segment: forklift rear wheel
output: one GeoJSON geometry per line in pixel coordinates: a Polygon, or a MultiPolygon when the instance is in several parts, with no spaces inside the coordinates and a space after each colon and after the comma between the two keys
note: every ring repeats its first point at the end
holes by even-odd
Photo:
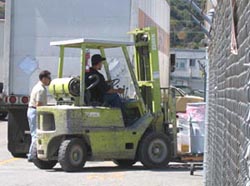
{"type": "Polygon", "coordinates": [[[139,156],[140,160],[145,167],[150,169],[157,168],[163,168],[167,166],[170,160],[170,154],[171,156],[170,149],[169,140],[167,136],[165,134],[161,133],[151,133],[146,136],[142,140],[140,144],[139,151],[139,156]]]}
{"type": "Polygon", "coordinates": [[[80,171],[83,167],[87,159],[87,149],[85,144],[84,144],[82,139],[74,138],[72,139],[71,139],[63,141],[60,147],[59,152],[58,159],[61,166],[63,170],[69,172],[80,171]]]}
{"type": "Polygon", "coordinates": [[[136,162],[135,160],[123,159],[119,159],[117,160],[113,160],[114,163],[120,167],[125,168],[133,166],[136,162]]]}
{"type": "Polygon", "coordinates": [[[57,163],[58,162],[54,160],[50,161],[45,161],[38,159],[37,154],[37,148],[35,144],[34,146],[31,153],[32,161],[36,167],[38,167],[40,169],[52,169],[57,163]]]}

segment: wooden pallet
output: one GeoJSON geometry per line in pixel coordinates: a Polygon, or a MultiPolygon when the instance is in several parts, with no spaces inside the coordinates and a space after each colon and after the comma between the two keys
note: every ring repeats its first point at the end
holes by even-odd
{"type": "Polygon", "coordinates": [[[197,167],[203,167],[203,154],[184,154],[180,156],[181,162],[184,162],[190,164],[190,175],[193,175],[195,170],[196,170],[197,167]]]}
{"type": "Polygon", "coordinates": [[[202,162],[203,160],[203,154],[201,155],[188,154],[184,154],[186,155],[183,155],[179,158],[181,158],[181,161],[186,162],[202,162]]]}

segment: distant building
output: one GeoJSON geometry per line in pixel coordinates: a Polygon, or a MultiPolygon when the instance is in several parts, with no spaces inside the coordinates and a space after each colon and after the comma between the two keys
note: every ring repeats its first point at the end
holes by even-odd
{"type": "Polygon", "coordinates": [[[184,85],[189,86],[194,89],[198,89],[203,90],[204,88],[204,69],[201,67],[206,65],[206,50],[204,49],[171,49],[171,54],[175,54],[176,57],[175,70],[171,75],[171,84],[174,85],[184,85]]]}

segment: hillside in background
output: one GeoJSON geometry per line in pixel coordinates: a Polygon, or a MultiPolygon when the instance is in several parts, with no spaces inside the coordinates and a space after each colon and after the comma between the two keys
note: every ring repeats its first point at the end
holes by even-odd
{"type": "MultiPolygon", "coordinates": [[[[171,48],[191,48],[195,49],[199,48],[203,46],[201,42],[202,39],[204,39],[204,34],[200,28],[193,20],[190,13],[190,6],[183,0],[170,0],[171,10],[171,23],[170,21],[171,27],[170,25],[171,33],[171,48]]],[[[204,9],[205,5],[205,0],[194,0],[200,8],[204,9]]],[[[200,17],[196,12],[192,11],[192,12],[197,18],[201,18],[200,17]]]]}
{"type": "Polygon", "coordinates": [[[0,0],[0,19],[4,19],[4,6],[5,0],[0,0]]]}

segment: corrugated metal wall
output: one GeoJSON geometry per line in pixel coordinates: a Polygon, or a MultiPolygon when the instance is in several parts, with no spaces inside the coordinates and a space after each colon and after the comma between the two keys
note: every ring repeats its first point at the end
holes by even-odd
{"type": "Polygon", "coordinates": [[[139,21],[138,26],[141,27],[152,26],[156,26],[158,30],[158,37],[159,55],[160,79],[161,87],[168,87],[169,85],[169,67],[170,35],[170,7],[167,1],[165,0],[153,0],[155,1],[147,0],[139,0],[138,7],[138,11],[139,21]]]}
{"type": "Polygon", "coordinates": [[[155,1],[149,0],[139,0],[139,8],[143,11],[157,23],[165,32],[169,33],[170,31],[170,8],[166,0],[153,0],[155,1]]]}
{"type": "Polygon", "coordinates": [[[249,181],[250,156],[250,147],[248,153],[246,154],[248,148],[250,137],[250,121],[249,92],[247,92],[247,85],[250,80],[250,72],[249,68],[250,60],[250,0],[236,0],[234,9],[230,5],[230,1],[218,1],[213,27],[212,40],[209,49],[209,81],[208,120],[206,166],[206,176],[205,180],[206,186],[246,186],[249,181]],[[236,27],[236,38],[238,46],[238,55],[233,55],[231,52],[232,17],[234,17],[234,24],[236,27]]]}

